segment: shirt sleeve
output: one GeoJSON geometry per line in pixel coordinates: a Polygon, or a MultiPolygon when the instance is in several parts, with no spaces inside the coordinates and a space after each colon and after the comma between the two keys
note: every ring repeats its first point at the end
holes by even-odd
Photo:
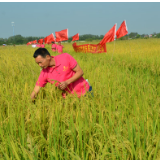
{"type": "Polygon", "coordinates": [[[38,79],[36,83],[36,85],[41,87],[45,87],[45,86],[48,81],[47,82],[47,77],[43,70],[42,70],[38,79]]]}
{"type": "Polygon", "coordinates": [[[77,62],[72,56],[67,53],[66,52],[67,56],[68,60],[69,60],[69,64],[71,69],[75,68],[77,64],[77,62]]]}

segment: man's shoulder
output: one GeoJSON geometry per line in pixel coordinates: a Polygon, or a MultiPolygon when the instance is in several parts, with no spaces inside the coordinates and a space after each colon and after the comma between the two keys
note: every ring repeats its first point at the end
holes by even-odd
{"type": "Polygon", "coordinates": [[[63,53],[61,54],[60,54],[56,56],[55,55],[55,59],[62,62],[67,61],[69,61],[71,56],[71,55],[67,53],[63,53]]]}

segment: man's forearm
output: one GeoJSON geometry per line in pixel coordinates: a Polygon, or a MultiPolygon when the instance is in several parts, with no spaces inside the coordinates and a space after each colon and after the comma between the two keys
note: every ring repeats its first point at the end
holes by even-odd
{"type": "Polygon", "coordinates": [[[32,101],[33,100],[36,98],[36,93],[33,91],[30,96],[32,101]]]}
{"type": "Polygon", "coordinates": [[[39,92],[40,88],[39,86],[35,86],[33,91],[30,96],[32,100],[36,98],[36,96],[39,92]]]}
{"type": "Polygon", "coordinates": [[[71,79],[66,80],[68,86],[70,83],[76,82],[75,81],[77,80],[81,77],[83,76],[83,71],[78,71],[80,72],[76,72],[73,77],[69,78],[71,79]]]}

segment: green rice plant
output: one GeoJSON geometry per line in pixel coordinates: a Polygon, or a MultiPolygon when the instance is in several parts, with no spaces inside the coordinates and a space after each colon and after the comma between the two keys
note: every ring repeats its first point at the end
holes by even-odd
{"type": "MultiPolygon", "coordinates": [[[[118,41],[107,43],[107,53],[96,54],[88,53],[75,53],[71,43],[64,43],[64,52],[72,55],[84,71],[84,78],[89,80],[93,88],[94,97],[87,96],[79,98],[68,95],[65,100],[62,98],[61,93],[54,85],[48,84],[40,92],[36,99],[35,103],[31,103],[30,96],[32,91],[40,73],[40,68],[35,62],[33,55],[36,48],[29,46],[10,46],[0,47],[0,107],[1,111],[0,116],[0,159],[29,159],[33,160],[50,159],[56,160],[65,159],[103,160],[110,159],[126,160],[133,159],[145,160],[146,159],[158,159],[160,156],[160,113],[160,60],[159,56],[160,52],[159,39],[141,39],[139,40],[130,40],[118,41]]],[[[57,53],[52,52],[50,44],[45,46],[54,57],[57,53]]],[[[77,42],[78,46],[86,42],[77,42]]],[[[97,44],[98,40],[91,43],[97,44]]]]}

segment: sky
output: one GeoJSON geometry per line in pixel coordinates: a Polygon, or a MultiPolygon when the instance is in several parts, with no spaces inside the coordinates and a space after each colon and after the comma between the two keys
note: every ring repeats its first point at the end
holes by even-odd
{"type": "Polygon", "coordinates": [[[117,30],[122,22],[126,20],[128,31],[129,33],[133,32],[137,32],[139,34],[152,34],[153,32],[160,33],[160,2],[0,2],[0,38],[8,38],[13,35],[13,28],[11,22],[15,22],[14,33],[16,35],[20,35],[24,37],[34,36],[39,37],[45,37],[52,33],[55,35],[55,31],[60,31],[64,29],[68,28],[69,37],[79,33],[79,35],[89,34],[98,35],[105,35],[117,22],[117,30]]]}

